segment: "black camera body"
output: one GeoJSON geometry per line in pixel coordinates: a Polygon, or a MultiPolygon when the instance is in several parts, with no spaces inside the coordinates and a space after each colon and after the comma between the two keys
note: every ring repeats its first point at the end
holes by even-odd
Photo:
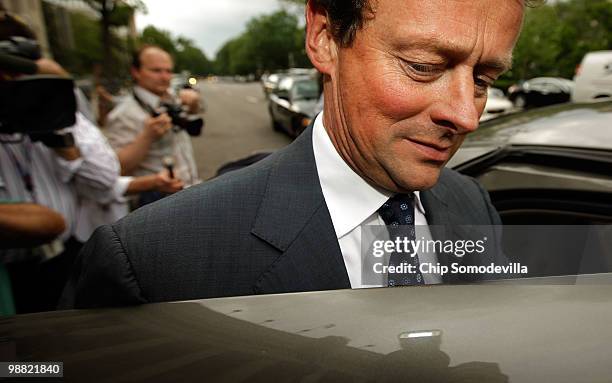
{"type": "Polygon", "coordinates": [[[40,47],[37,41],[35,40],[19,36],[14,36],[4,40],[0,41],[0,53],[13,56],[17,56],[26,59],[34,61],[39,60],[42,56],[40,47]]]}
{"type": "Polygon", "coordinates": [[[176,104],[168,103],[162,103],[160,109],[164,112],[168,114],[172,121],[173,125],[174,125],[184,130],[191,136],[199,136],[204,126],[204,120],[199,117],[188,117],[181,106],[176,104]]]}
{"type": "MultiPolygon", "coordinates": [[[[21,76],[12,80],[0,81],[0,133],[7,134],[21,133],[29,135],[30,139],[34,141],[40,141],[49,147],[56,148],[69,147],[74,145],[74,138],[71,133],[58,135],[57,131],[72,126],[76,123],[76,115],[77,105],[74,90],[74,83],[72,79],[55,76],[39,75],[21,76]]],[[[36,61],[41,57],[40,48],[36,40],[16,36],[0,42],[0,70],[11,74],[30,75],[37,71],[36,61]]]]}
{"type": "MultiPolygon", "coordinates": [[[[28,134],[34,140],[38,140],[45,142],[45,137],[50,137],[57,131],[74,125],[76,121],[76,113],[77,107],[74,92],[74,83],[72,79],[52,76],[29,76],[10,81],[0,81],[0,133],[10,134],[15,133],[28,134]]],[[[55,138],[49,138],[49,142],[57,142],[49,145],[54,147],[70,145],[66,142],[62,143],[55,138]]]]}

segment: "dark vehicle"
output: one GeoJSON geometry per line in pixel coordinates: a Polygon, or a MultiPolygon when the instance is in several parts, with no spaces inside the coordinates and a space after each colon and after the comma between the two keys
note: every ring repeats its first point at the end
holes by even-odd
{"type": "Polygon", "coordinates": [[[466,139],[462,147],[447,165],[461,172],[478,178],[488,191],[505,224],[611,224],[612,218],[612,101],[589,104],[565,104],[504,116],[481,124],[480,128],[466,139]]]}
{"type": "Polygon", "coordinates": [[[280,82],[278,88],[271,93],[269,99],[269,113],[272,121],[273,129],[280,131],[284,131],[292,137],[297,137],[312,121],[311,117],[314,113],[320,94],[318,81],[309,76],[293,76],[284,78],[280,82]]]}
{"type": "Polygon", "coordinates": [[[514,104],[518,108],[527,108],[538,107],[568,102],[572,94],[574,85],[573,81],[561,78],[544,77],[540,77],[524,81],[511,86],[508,90],[508,97],[514,104]]]}
{"type": "Polygon", "coordinates": [[[0,318],[0,353],[3,361],[21,362],[40,361],[62,362],[64,382],[185,382],[189,381],[260,382],[308,381],[325,382],[537,382],[604,382],[610,379],[612,300],[612,274],[577,278],[551,278],[531,281],[528,286],[515,284],[384,288],[215,299],[176,303],[165,303],[118,309],[56,312],[0,318]],[[563,285],[583,282],[581,286],[563,285]]]}

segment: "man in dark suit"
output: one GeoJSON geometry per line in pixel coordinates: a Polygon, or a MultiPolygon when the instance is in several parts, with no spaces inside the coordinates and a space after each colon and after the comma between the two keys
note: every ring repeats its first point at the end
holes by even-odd
{"type": "MultiPolygon", "coordinates": [[[[406,223],[414,235],[414,225],[499,225],[499,218],[486,193],[477,182],[444,168],[467,134],[475,130],[486,101],[487,87],[509,67],[512,50],[519,33],[524,7],[522,0],[432,1],[381,0],[373,2],[366,1],[309,0],[306,11],[307,21],[306,50],[314,66],[324,75],[324,112],[294,143],[254,165],[184,191],[148,207],[140,209],[118,223],[98,229],[81,254],[63,298],[62,307],[93,307],[227,296],[365,287],[359,251],[362,225],[406,223]]],[[[456,278],[442,275],[427,276],[416,273],[400,284],[438,283],[456,278]]],[[[445,264],[464,261],[442,251],[428,260],[445,264]]],[[[426,234],[438,239],[442,235],[432,228],[426,234]]],[[[450,232],[446,238],[457,238],[458,234],[450,232]]],[[[493,254],[486,261],[500,261],[493,254]]]]}

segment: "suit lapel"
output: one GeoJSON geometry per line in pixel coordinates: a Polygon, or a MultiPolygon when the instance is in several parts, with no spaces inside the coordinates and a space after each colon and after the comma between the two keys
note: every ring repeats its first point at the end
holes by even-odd
{"type": "MultiPolygon", "coordinates": [[[[487,236],[493,238],[494,236],[488,230],[482,231],[481,227],[477,225],[467,225],[465,218],[456,212],[453,204],[449,205],[447,201],[453,201],[450,189],[446,185],[444,173],[442,173],[439,181],[434,188],[421,193],[423,204],[427,213],[427,219],[434,240],[449,241],[471,240],[475,241],[487,236]]],[[[456,263],[460,265],[480,264],[481,259],[474,255],[467,257],[459,257],[451,252],[442,252],[438,257],[438,261],[442,264],[450,267],[451,263],[456,263]]],[[[480,279],[477,274],[452,274],[450,273],[445,275],[443,279],[445,283],[452,283],[469,282],[480,279]]]]}
{"type": "Polygon", "coordinates": [[[262,275],[254,287],[256,293],[268,293],[349,288],[350,284],[333,226],[321,189],[312,148],[312,125],[300,135],[294,143],[279,152],[271,168],[266,191],[256,217],[251,233],[279,250],[281,254],[262,275]]]}
{"type": "MultiPolygon", "coordinates": [[[[447,196],[449,192],[444,181],[444,173],[442,173],[439,182],[431,189],[421,193],[422,202],[427,214],[427,220],[433,239],[440,241],[455,241],[461,238],[461,234],[458,231],[458,226],[461,221],[452,208],[447,202],[449,200],[447,196]]],[[[450,252],[442,252],[438,254],[438,261],[443,265],[449,267],[453,263],[463,264],[464,259],[456,256],[450,252]]],[[[444,275],[443,279],[445,283],[454,283],[459,282],[459,275],[449,273],[444,275]]]]}

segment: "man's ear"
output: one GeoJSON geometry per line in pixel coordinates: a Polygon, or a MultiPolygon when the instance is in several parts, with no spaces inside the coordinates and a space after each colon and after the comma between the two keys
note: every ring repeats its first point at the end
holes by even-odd
{"type": "Polygon", "coordinates": [[[139,72],[137,68],[133,66],[130,67],[130,71],[132,78],[136,81],[138,81],[140,76],[139,77],[139,72]]]}
{"type": "Polygon", "coordinates": [[[308,1],[306,8],[306,19],[307,23],[306,42],[306,51],[314,67],[320,72],[324,74],[331,75],[337,60],[337,46],[333,38],[331,27],[329,23],[325,9],[317,5],[312,1],[308,1]]]}

